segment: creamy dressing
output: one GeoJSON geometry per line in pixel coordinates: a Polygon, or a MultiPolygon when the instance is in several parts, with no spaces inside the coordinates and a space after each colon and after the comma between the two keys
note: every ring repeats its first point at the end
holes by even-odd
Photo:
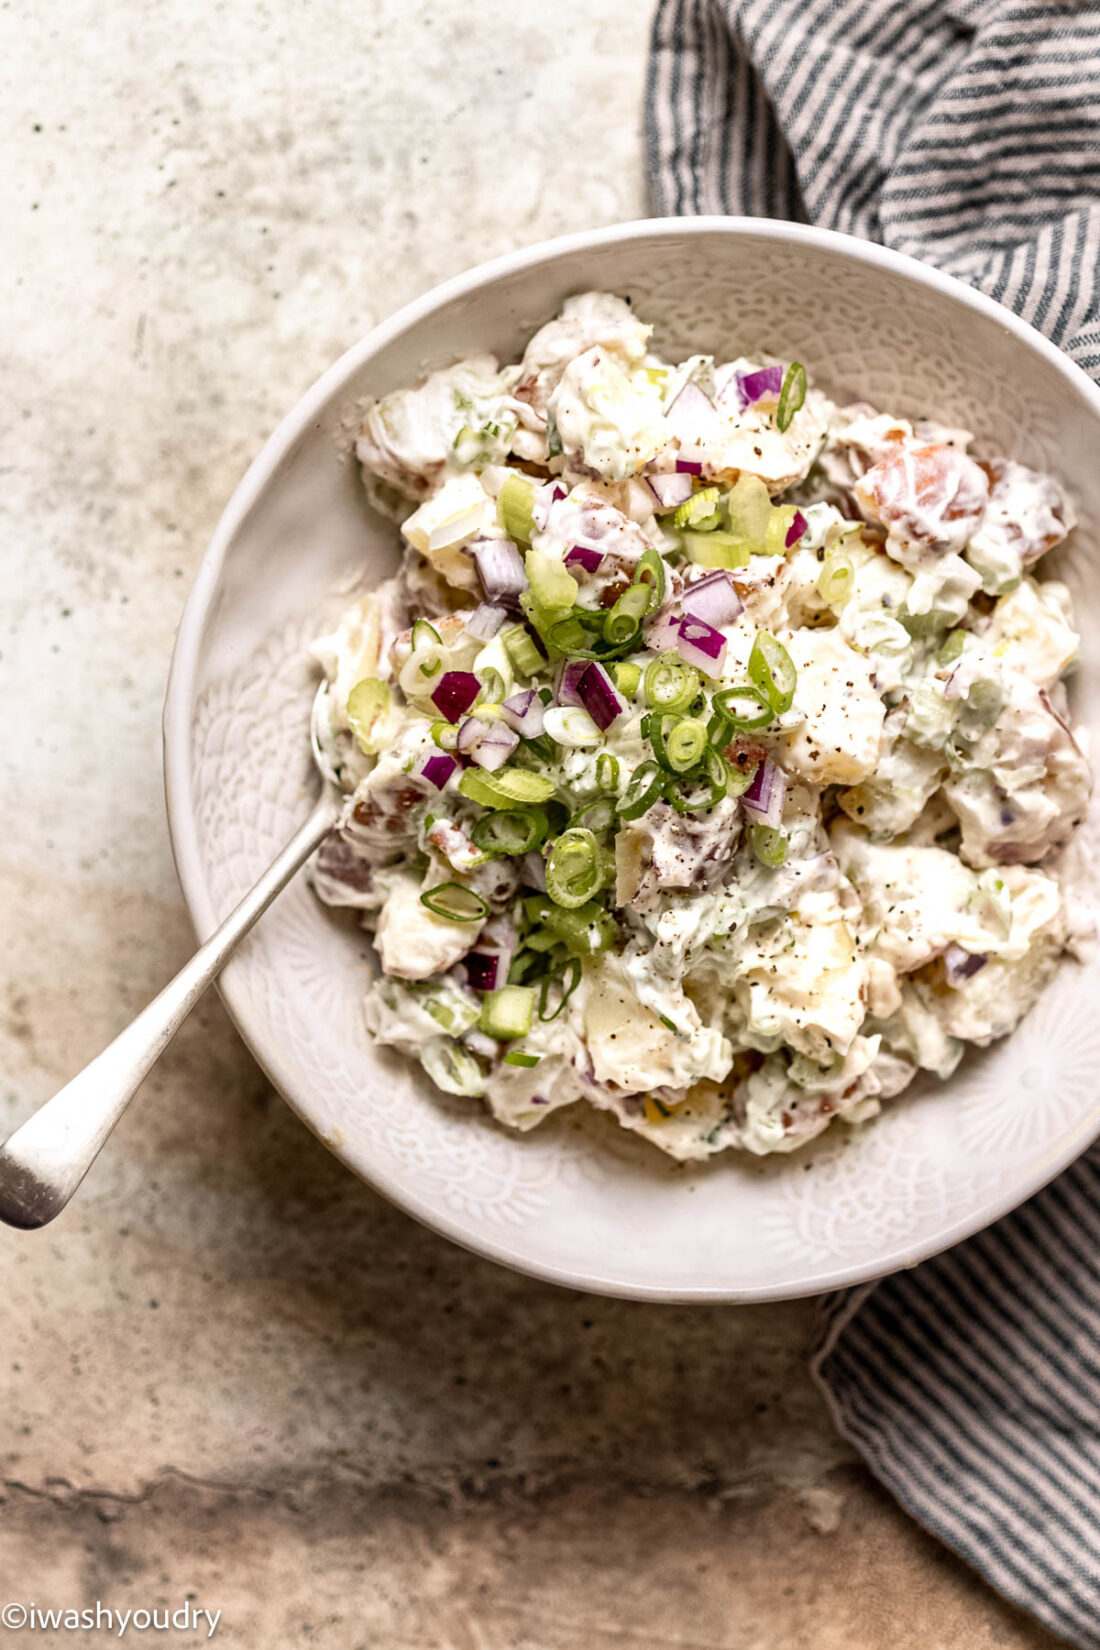
{"type": "Polygon", "coordinates": [[[504,1125],[528,1131],[557,1109],[584,1101],[683,1161],[734,1147],[758,1155],[795,1150],[838,1118],[862,1123],[923,1070],[949,1077],[965,1048],[1007,1034],[1036,999],[1066,949],[1082,950],[1091,931],[1082,854],[1070,841],[1092,791],[1087,755],[1069,722],[1062,680],[1077,662],[1078,640],[1067,587],[1028,571],[1074,524],[1059,483],[1006,458],[975,461],[968,432],[859,405],[840,408],[767,356],[666,362],[623,299],[590,292],[570,299],[511,366],[478,354],[368,406],[357,448],[370,494],[401,518],[406,560],[397,577],[356,600],[312,650],[326,677],[313,726],[329,774],[347,795],[346,816],[310,872],[321,899],[359,911],[383,969],[365,1004],[370,1034],[422,1063],[439,1087],[481,1099],[504,1125]],[[553,848],[566,829],[591,831],[592,897],[559,905],[553,848]],[[728,554],[712,661],[683,651],[681,619],[728,554]],[[607,617],[657,557],[664,595],[600,664],[607,617]],[[664,742],[685,719],[704,725],[722,785],[697,761],[681,782],[664,742]],[[699,667],[687,700],[665,715],[649,684],[658,656],[699,667]],[[594,653],[617,712],[604,727],[574,701],[583,661],[594,653]],[[486,546],[532,582],[486,617],[486,546]],[[714,696],[750,685],[764,711],[753,727],[722,723],[714,696]],[[519,987],[522,1022],[495,1023],[480,970],[519,987]],[[769,837],[743,788],[752,774],[779,775],[769,837]],[[501,702],[531,690],[544,729],[520,739],[501,702]],[[509,773],[551,800],[487,802],[479,787],[509,773]],[[762,636],[792,671],[789,702],[758,672],[762,636]],[[444,676],[474,681],[477,703],[444,715],[437,694],[444,676]],[[572,693],[547,627],[564,617],[575,626],[572,693]],[[485,832],[530,831],[533,845],[504,851],[485,832]],[[508,640],[525,622],[538,647],[517,655],[508,640]],[[789,503],[779,538],[763,525],[789,503]]]}

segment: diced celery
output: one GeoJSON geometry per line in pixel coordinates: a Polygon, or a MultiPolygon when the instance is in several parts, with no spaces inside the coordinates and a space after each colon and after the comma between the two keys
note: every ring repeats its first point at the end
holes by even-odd
{"type": "Polygon", "coordinates": [[[490,1036],[503,1041],[511,1041],[524,1037],[530,1029],[534,1013],[535,991],[530,987],[507,985],[500,989],[487,993],[483,999],[480,1016],[480,1029],[490,1036]]]}

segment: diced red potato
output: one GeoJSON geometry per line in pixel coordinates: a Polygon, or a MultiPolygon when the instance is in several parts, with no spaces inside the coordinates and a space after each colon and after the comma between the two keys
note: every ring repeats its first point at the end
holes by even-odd
{"type": "Polygon", "coordinates": [[[322,845],[312,868],[312,884],[319,898],[329,906],[371,909],[378,905],[372,862],[341,832],[333,832],[322,845]]]}
{"type": "Polygon", "coordinates": [[[1017,554],[1026,569],[1067,536],[1076,520],[1072,504],[1055,479],[1007,459],[994,459],[980,464],[991,485],[988,505],[975,538],[979,545],[994,550],[1008,550],[1017,554]]]}
{"type": "Polygon", "coordinates": [[[678,815],[667,803],[658,803],[639,819],[623,826],[616,835],[616,905],[629,905],[642,912],[655,908],[664,890],[707,889],[722,879],[740,834],[741,816],[737,801],[726,797],[712,812],[699,818],[678,815]]]}
{"type": "Polygon", "coordinates": [[[453,967],[478,939],[482,925],[480,921],[458,923],[436,916],[421,901],[422,884],[419,876],[410,874],[397,878],[380,914],[374,939],[385,973],[400,979],[424,979],[453,967]]]}
{"type": "Polygon", "coordinates": [[[1047,694],[1015,672],[1007,673],[1010,701],[993,728],[984,736],[975,753],[974,765],[944,781],[943,792],[963,832],[959,856],[968,864],[979,868],[1014,863],[1033,864],[1065,845],[1085,814],[1092,788],[1092,773],[1067,724],[1057,712],[1047,694]]]}
{"type": "Polygon", "coordinates": [[[989,480],[984,470],[960,449],[938,443],[923,444],[908,439],[897,443],[853,485],[853,495],[864,519],[887,529],[886,550],[897,560],[912,567],[963,550],[981,520],[990,495],[989,480]]]}
{"type": "Polygon", "coordinates": [[[539,329],[529,341],[523,359],[520,379],[513,393],[516,399],[530,406],[543,422],[550,397],[568,362],[596,345],[620,354],[628,361],[637,362],[644,358],[650,329],[637,319],[628,305],[613,294],[587,293],[567,300],[560,315],[539,329]]]}
{"type": "Polygon", "coordinates": [[[704,480],[722,486],[731,486],[742,473],[761,478],[773,499],[807,475],[817,457],[825,437],[832,408],[824,393],[811,389],[786,431],[780,431],[768,406],[754,406],[739,411],[735,400],[724,400],[718,405],[710,427],[700,435],[697,456],[702,460],[704,480]]]}
{"type": "Polygon", "coordinates": [[[432,372],[416,388],[398,390],[368,403],[355,452],[366,473],[409,499],[423,501],[430,497],[445,474],[452,455],[457,422],[461,423],[461,413],[456,413],[456,396],[464,396],[466,406],[499,407],[506,396],[511,369],[500,372],[495,357],[478,354],[449,367],[432,372]]]}
{"type": "Polygon", "coordinates": [[[418,811],[428,798],[426,788],[410,780],[407,775],[399,774],[386,781],[372,784],[376,774],[372,774],[357,795],[344,826],[345,837],[362,853],[380,862],[395,855],[415,839],[418,827],[418,811]]]}
{"type": "Polygon", "coordinates": [[[457,872],[466,873],[481,859],[481,852],[474,844],[469,835],[451,820],[442,818],[435,821],[427,833],[427,840],[435,851],[457,872]]]}
{"type": "Polygon", "coordinates": [[[838,631],[795,630],[783,637],[798,674],[794,699],[805,720],[777,740],[777,758],[787,771],[813,784],[855,784],[873,772],[878,762],[885,711],[869,661],[846,644],[838,631]]]}
{"type": "Polygon", "coordinates": [[[411,546],[406,546],[401,576],[401,581],[407,596],[408,610],[428,619],[439,627],[437,622],[440,617],[451,614],[457,603],[465,599],[473,604],[476,592],[471,589],[462,596],[425,557],[411,546]]]}

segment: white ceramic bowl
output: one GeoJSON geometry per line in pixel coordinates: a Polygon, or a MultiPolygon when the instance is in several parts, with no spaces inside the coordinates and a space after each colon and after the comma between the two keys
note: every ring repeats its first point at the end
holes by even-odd
{"type": "MultiPolygon", "coordinates": [[[[380,579],[395,563],[396,531],[366,508],[351,450],[359,403],[470,351],[489,349],[510,360],[568,294],[595,287],[630,295],[663,353],[768,351],[800,359],[828,391],[973,428],[980,445],[1060,474],[1074,494],[1082,523],[1057,566],[1078,597],[1085,664],[1074,687],[1079,715],[1100,722],[1100,608],[1096,540],[1100,509],[1100,392],[1050,344],[991,301],[905,257],[835,234],[756,220],[700,218],[636,223],[540,245],[470,271],[409,306],[353,348],[322,377],[275,432],[233,496],[200,569],[179,633],[165,714],[168,815],[183,890],[198,932],[205,937],[307,812],[314,790],[306,718],[313,677],[302,646],[332,615],[353,578],[380,579]]],[[[348,1166],[412,1214],[469,1248],[548,1279],[591,1290],[674,1301],[782,1298],[837,1287],[909,1265],[989,1223],[1046,1182],[1099,1132],[1100,966],[1068,965],[1011,1039],[968,1059],[948,1085],[913,1089],[862,1131],[835,1130],[806,1154],[761,1163],[729,1155],[703,1167],[677,1167],[588,1108],[574,1107],[522,1137],[494,1124],[477,1103],[440,1096],[419,1071],[367,1040],[360,1007],[373,953],[355,922],[321,908],[300,878],[269,913],[223,976],[224,1000],[252,1051],[299,1115],[348,1166]]]]}

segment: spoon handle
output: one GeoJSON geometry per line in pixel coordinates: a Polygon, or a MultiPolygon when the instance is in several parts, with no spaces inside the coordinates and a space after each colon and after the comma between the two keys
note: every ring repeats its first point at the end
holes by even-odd
{"type": "Polygon", "coordinates": [[[177,975],[102,1053],[16,1130],[0,1149],[0,1221],[20,1229],[36,1229],[53,1220],[68,1203],[142,1082],[188,1014],[251,928],[337,822],[337,802],[327,794],[243,899],[177,975]]]}

